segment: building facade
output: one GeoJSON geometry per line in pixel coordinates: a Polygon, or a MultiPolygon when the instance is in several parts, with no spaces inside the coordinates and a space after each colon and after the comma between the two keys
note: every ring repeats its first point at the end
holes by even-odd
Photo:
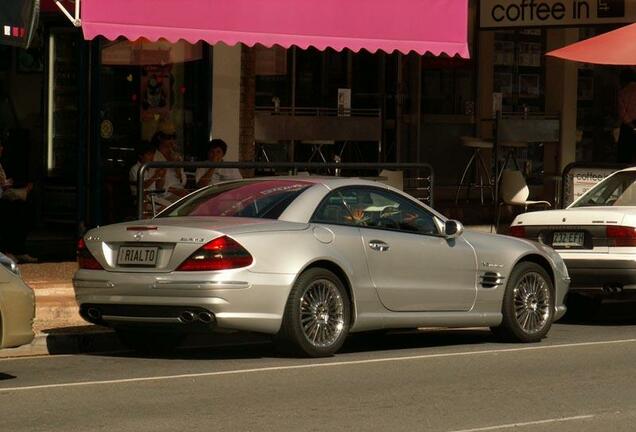
{"type": "Polygon", "coordinates": [[[123,220],[135,215],[127,172],[136,159],[136,150],[167,120],[175,126],[178,150],[186,160],[203,160],[209,138],[223,138],[229,145],[227,160],[313,161],[332,160],[337,154],[345,162],[430,162],[436,171],[436,201],[451,214],[457,184],[471,151],[462,146],[460,136],[473,136],[491,140],[496,110],[529,118],[551,115],[559,119],[558,136],[552,141],[529,142],[517,155],[536,196],[554,197],[553,180],[569,162],[584,160],[615,161],[616,98],[620,68],[576,64],[546,57],[545,52],[632,21],[632,2],[580,0],[575,7],[562,1],[471,0],[468,20],[471,60],[444,56],[342,50],[290,48],[196,43],[96,38],[88,42],[53,6],[44,10],[35,41],[29,50],[7,47],[0,48],[0,128],[5,136],[11,168],[38,184],[35,195],[37,222],[41,227],[62,226],[75,234],[90,226],[123,220]],[[335,129],[332,134],[277,135],[275,123],[282,113],[303,116],[308,128],[325,115],[364,125],[376,120],[378,128],[366,134],[342,135],[335,129]],[[624,5],[623,10],[604,11],[601,4],[624,5]]]}

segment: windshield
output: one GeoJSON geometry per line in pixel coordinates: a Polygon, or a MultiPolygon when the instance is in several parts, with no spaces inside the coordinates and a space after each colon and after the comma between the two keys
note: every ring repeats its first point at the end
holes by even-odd
{"type": "Polygon", "coordinates": [[[607,178],[599,183],[590,190],[579,200],[572,207],[609,206],[636,206],[636,171],[620,172],[607,178]]]}
{"type": "Polygon", "coordinates": [[[217,216],[277,219],[282,213],[297,196],[313,184],[309,182],[288,180],[255,180],[225,183],[203,189],[184,199],[162,212],[158,217],[205,216],[217,216]]]}

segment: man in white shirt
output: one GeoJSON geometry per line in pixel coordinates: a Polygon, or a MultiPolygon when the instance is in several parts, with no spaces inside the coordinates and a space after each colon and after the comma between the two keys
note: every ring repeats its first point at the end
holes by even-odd
{"type": "MultiPolygon", "coordinates": [[[[216,184],[220,182],[234,180],[242,179],[242,176],[239,170],[235,168],[197,168],[195,175],[196,186],[200,188],[203,187],[216,184]]],[[[221,139],[211,139],[207,157],[208,161],[213,162],[222,162],[227,150],[227,144],[221,139]]]]}
{"type": "MultiPolygon", "coordinates": [[[[137,179],[140,168],[144,164],[153,161],[155,153],[155,148],[147,142],[143,142],[138,151],[138,162],[131,167],[129,171],[129,177],[131,193],[136,199],[137,193],[137,179]]],[[[166,174],[166,169],[148,169],[144,171],[144,191],[151,191],[159,189],[158,184],[162,182],[166,174]]]]}

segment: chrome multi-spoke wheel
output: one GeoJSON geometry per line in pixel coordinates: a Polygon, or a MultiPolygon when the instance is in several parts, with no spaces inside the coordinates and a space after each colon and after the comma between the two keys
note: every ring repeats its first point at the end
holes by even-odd
{"type": "Polygon", "coordinates": [[[342,345],[347,336],[350,323],[350,301],[348,293],[342,280],[332,272],[323,268],[311,268],[302,273],[292,288],[286,307],[281,328],[276,338],[280,349],[313,357],[320,357],[333,355],[342,345]]]}
{"type": "Polygon", "coordinates": [[[542,275],[536,272],[528,272],[523,276],[514,289],[514,302],[515,316],[518,323],[527,333],[536,333],[541,331],[546,325],[550,319],[551,297],[550,289],[546,280],[542,275]]]}
{"type": "Polygon", "coordinates": [[[538,264],[533,262],[523,262],[516,265],[510,274],[508,282],[502,300],[502,324],[492,328],[493,332],[505,339],[526,342],[536,342],[545,337],[551,326],[554,314],[553,283],[546,270],[538,264]]]}
{"type": "Polygon", "coordinates": [[[318,279],[309,284],[300,299],[300,317],[302,329],[305,336],[310,343],[317,347],[329,347],[337,340],[342,333],[344,328],[344,304],[343,299],[336,285],[328,279],[318,279]]]}

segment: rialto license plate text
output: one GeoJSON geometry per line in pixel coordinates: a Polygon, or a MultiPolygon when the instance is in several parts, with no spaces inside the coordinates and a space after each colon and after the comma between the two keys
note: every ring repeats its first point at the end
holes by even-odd
{"type": "Polygon", "coordinates": [[[156,265],[158,248],[156,247],[120,247],[118,257],[118,265],[131,265],[152,266],[156,265]]]}

